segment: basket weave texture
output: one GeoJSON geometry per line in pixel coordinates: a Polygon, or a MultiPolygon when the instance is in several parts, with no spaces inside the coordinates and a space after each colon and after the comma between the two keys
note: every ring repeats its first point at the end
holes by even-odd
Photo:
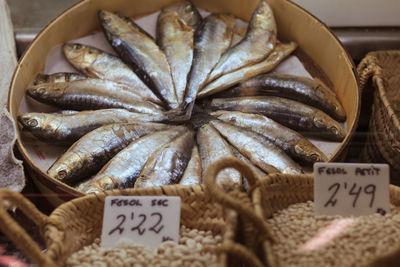
{"type": "Polygon", "coordinates": [[[374,87],[374,100],[367,139],[362,155],[362,161],[368,162],[387,163],[390,165],[391,173],[391,182],[395,184],[400,184],[400,89],[399,91],[400,83],[400,50],[391,50],[389,51],[378,51],[370,52],[360,63],[357,69],[359,74],[361,88],[365,87],[369,78],[372,78],[372,83],[374,87]]]}
{"type": "MultiPolygon", "coordinates": [[[[181,196],[181,223],[187,227],[200,230],[211,231],[215,234],[221,234],[223,238],[222,246],[214,250],[218,255],[218,266],[232,266],[228,261],[227,253],[229,252],[239,259],[250,258],[249,263],[257,265],[257,259],[249,255],[249,251],[234,242],[236,233],[237,215],[236,211],[224,209],[220,204],[213,201],[210,195],[206,193],[204,186],[193,186],[171,185],[169,186],[135,189],[115,190],[100,194],[90,195],[72,200],[63,204],[54,210],[52,214],[48,217],[40,212],[25,198],[20,194],[4,189],[0,189],[0,229],[9,236],[15,244],[36,262],[40,266],[62,266],[71,254],[90,244],[101,235],[104,202],[107,195],[156,196],[181,196]],[[7,213],[3,199],[17,206],[39,226],[47,248],[44,254],[37,245],[26,233],[7,213]]],[[[248,195],[237,190],[228,193],[237,199],[244,197],[250,202],[248,195]]]]}

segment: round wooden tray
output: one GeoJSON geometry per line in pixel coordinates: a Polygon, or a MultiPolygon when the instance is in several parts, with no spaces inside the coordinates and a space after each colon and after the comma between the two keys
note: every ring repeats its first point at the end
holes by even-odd
{"type": "MultiPolygon", "coordinates": [[[[317,19],[301,8],[289,1],[281,0],[267,0],[273,10],[278,28],[278,40],[283,41],[295,41],[299,46],[300,53],[304,54],[323,75],[335,91],[347,114],[346,126],[347,130],[347,136],[338,147],[329,160],[338,162],[344,158],[348,144],[356,128],[358,121],[360,102],[360,93],[354,63],[339,41],[327,27],[317,19]]],[[[70,8],[50,23],[37,37],[21,59],[15,73],[11,84],[8,102],[8,108],[14,119],[16,119],[19,111],[19,106],[25,94],[25,90],[37,73],[43,71],[47,55],[53,46],[82,37],[100,29],[97,13],[100,9],[119,12],[125,15],[136,17],[144,16],[176,2],[172,0],[154,0],[150,1],[142,0],[117,0],[113,1],[101,0],[85,0],[70,8]]],[[[47,194],[54,205],[58,205],[67,200],[84,194],[50,177],[32,161],[20,138],[16,142],[26,165],[28,171],[37,186],[42,193],[47,194]]],[[[213,12],[229,12],[241,19],[248,21],[259,0],[192,0],[198,8],[213,12]]]]}

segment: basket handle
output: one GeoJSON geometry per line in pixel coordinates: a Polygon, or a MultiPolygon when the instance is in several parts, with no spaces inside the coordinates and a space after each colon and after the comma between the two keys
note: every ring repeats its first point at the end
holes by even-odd
{"type": "Polygon", "coordinates": [[[229,254],[230,257],[238,259],[243,263],[245,263],[245,266],[261,267],[265,266],[253,252],[249,250],[245,247],[243,245],[232,242],[226,242],[221,245],[215,248],[210,249],[210,251],[218,253],[224,253],[229,254]]]}
{"type": "Polygon", "coordinates": [[[245,163],[235,158],[230,157],[220,159],[211,165],[207,170],[205,174],[205,181],[204,181],[206,188],[209,193],[210,197],[224,206],[232,209],[236,211],[244,218],[252,222],[262,234],[261,239],[267,239],[273,242],[274,240],[272,233],[269,226],[265,222],[262,218],[254,213],[252,208],[249,208],[249,206],[244,204],[227,193],[220,187],[216,185],[216,177],[220,171],[226,168],[233,168],[240,172],[248,181],[251,188],[258,185],[258,180],[253,172],[249,166],[245,163]]]}
{"type": "Polygon", "coordinates": [[[5,205],[5,200],[16,206],[42,230],[45,224],[49,221],[47,216],[42,213],[26,198],[22,194],[10,190],[6,188],[0,188],[0,230],[10,238],[16,246],[20,249],[40,266],[56,266],[56,264],[48,257],[44,254],[38,245],[29,235],[9,214],[5,205]]]}
{"type": "Polygon", "coordinates": [[[360,89],[363,90],[367,82],[371,76],[375,76],[380,77],[382,76],[382,71],[381,67],[377,64],[377,58],[370,54],[367,54],[361,61],[357,67],[357,71],[359,78],[360,85],[360,89]]]}

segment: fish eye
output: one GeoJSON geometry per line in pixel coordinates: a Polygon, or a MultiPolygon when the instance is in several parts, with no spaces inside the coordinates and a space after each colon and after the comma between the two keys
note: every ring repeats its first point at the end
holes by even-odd
{"type": "Polygon", "coordinates": [[[314,153],[310,155],[310,157],[312,161],[317,162],[321,161],[321,159],[319,155],[315,153],[314,153]]]}
{"type": "Polygon", "coordinates": [[[42,95],[46,93],[46,91],[47,91],[45,87],[41,87],[36,90],[37,93],[42,95]]]}
{"type": "Polygon", "coordinates": [[[59,179],[62,179],[66,177],[67,176],[67,172],[64,170],[62,170],[57,173],[59,174],[57,174],[59,179]]]}
{"type": "Polygon", "coordinates": [[[26,121],[26,124],[30,127],[36,127],[38,125],[38,121],[35,119],[30,119],[26,121]]]}
{"type": "Polygon", "coordinates": [[[332,126],[331,128],[330,126],[330,131],[336,134],[339,134],[339,130],[334,126],[332,126]]]}
{"type": "Polygon", "coordinates": [[[80,44],[74,44],[73,47],[75,49],[81,49],[82,47],[82,45],[80,44]]]}

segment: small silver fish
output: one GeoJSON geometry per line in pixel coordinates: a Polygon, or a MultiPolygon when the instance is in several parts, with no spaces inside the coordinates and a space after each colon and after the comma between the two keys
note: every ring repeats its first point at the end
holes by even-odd
{"type": "Polygon", "coordinates": [[[145,99],[141,95],[126,88],[126,85],[107,80],[91,78],[83,80],[77,80],[69,82],[65,82],[41,84],[28,88],[26,93],[34,99],[47,104],[54,105],[61,108],[77,110],[84,110],[110,108],[123,108],[133,112],[146,113],[156,113],[164,111],[162,107],[145,99]]]}
{"type": "Polygon", "coordinates": [[[146,163],[153,153],[166,144],[188,131],[188,128],[183,126],[177,126],[167,130],[157,132],[147,135],[132,142],[124,149],[122,150],[100,170],[96,176],[91,179],[91,181],[81,188],[84,193],[94,193],[117,188],[129,188],[133,187],[138,176],[146,163]]]}
{"type": "Polygon", "coordinates": [[[335,141],[341,141],[345,138],[346,133],[340,124],[325,113],[318,109],[293,100],[272,96],[257,96],[253,97],[221,98],[212,99],[211,108],[217,110],[221,110],[240,111],[246,113],[257,113],[262,114],[283,125],[294,130],[296,130],[303,134],[311,135],[320,138],[335,141]]]}
{"type": "Polygon", "coordinates": [[[233,30],[233,33],[231,42],[230,47],[232,47],[239,43],[244,37],[246,33],[247,29],[247,26],[244,26],[237,28],[233,30]]]}
{"type": "Polygon", "coordinates": [[[253,131],[264,136],[268,140],[286,152],[290,156],[305,163],[311,164],[322,161],[328,161],[328,159],[323,152],[322,152],[302,135],[260,114],[256,114],[244,113],[236,111],[225,111],[221,110],[210,114],[223,121],[245,129],[253,131]]]}
{"type": "Polygon", "coordinates": [[[104,79],[120,83],[127,85],[127,89],[135,92],[143,97],[143,99],[162,105],[163,103],[140,79],[121,59],[106,52],[91,46],[77,43],[67,43],[63,45],[63,52],[68,61],[77,69],[90,77],[104,79]]]}
{"type": "Polygon", "coordinates": [[[183,102],[184,95],[187,81],[187,77],[191,67],[193,56],[193,46],[194,30],[181,19],[176,11],[171,8],[165,8],[159,14],[157,22],[157,42],[163,51],[164,51],[171,68],[172,75],[175,86],[175,92],[179,103],[183,102]]]}
{"type": "MultiPolygon", "coordinates": [[[[259,180],[260,179],[268,174],[256,166],[246,157],[242,154],[233,146],[231,146],[231,148],[235,156],[235,157],[244,162],[251,168],[253,172],[256,176],[259,180]]],[[[269,167],[270,171],[267,173],[270,174],[275,173],[279,173],[280,171],[272,166],[269,167]]]]}
{"type": "Polygon", "coordinates": [[[76,142],[58,159],[52,165],[47,172],[49,176],[53,178],[69,184],[75,183],[88,177],[96,173],[109,160],[121,150],[133,141],[147,134],[166,129],[170,126],[157,123],[132,123],[130,124],[112,124],[100,127],[92,131],[85,135],[76,142]]]}
{"type": "Polygon", "coordinates": [[[38,73],[36,76],[34,82],[33,80],[33,85],[48,83],[67,82],[77,80],[82,80],[87,78],[87,76],[77,73],[61,72],[57,72],[59,73],[48,74],[38,73]]]}
{"type": "MultiPolygon", "coordinates": [[[[199,149],[202,167],[202,174],[203,180],[207,170],[212,164],[214,162],[221,158],[228,157],[235,157],[229,145],[221,136],[215,128],[209,124],[206,124],[199,128],[197,135],[197,142],[199,146],[199,149]]],[[[236,169],[231,168],[227,168],[218,173],[217,179],[217,183],[224,185],[238,184],[242,184],[242,178],[240,174],[236,169]]]]}
{"type": "Polygon", "coordinates": [[[201,162],[199,153],[198,146],[195,144],[192,150],[191,158],[185,170],[179,183],[179,184],[186,185],[197,185],[201,184],[202,180],[202,173],[201,162]]]}
{"type": "Polygon", "coordinates": [[[179,104],[175,93],[175,89],[169,64],[165,54],[152,39],[148,35],[143,33],[130,18],[126,17],[102,10],[99,14],[101,25],[108,40],[115,50],[120,56],[123,61],[131,67],[147,86],[171,108],[177,108],[179,104]]]}
{"type": "Polygon", "coordinates": [[[135,183],[135,188],[159,186],[178,183],[182,176],[189,162],[194,142],[194,131],[188,131],[160,148],[149,158],[138,177],[135,183]]]}
{"type": "Polygon", "coordinates": [[[273,51],[262,61],[253,65],[247,66],[222,76],[209,83],[203,88],[199,92],[197,97],[200,98],[208,96],[224,90],[240,82],[257,75],[263,73],[269,72],[285,59],[295,50],[297,46],[295,43],[292,42],[287,44],[281,43],[277,44],[273,51]]]}
{"type": "Polygon", "coordinates": [[[257,96],[266,95],[283,97],[299,101],[305,104],[313,106],[322,110],[335,119],[342,122],[346,120],[346,114],[335,93],[321,84],[321,83],[309,78],[287,74],[273,73],[258,75],[240,83],[236,86],[232,88],[215,95],[215,97],[226,97],[249,96],[257,96]]]}
{"type": "Polygon", "coordinates": [[[198,92],[205,84],[212,69],[218,61],[223,52],[229,47],[231,40],[233,27],[235,23],[235,20],[233,16],[221,14],[211,14],[205,18],[195,34],[194,45],[194,54],[191,69],[188,77],[188,81],[185,92],[184,103],[182,109],[191,115],[191,111],[198,92]]]}
{"type": "Polygon", "coordinates": [[[18,116],[18,120],[22,127],[23,132],[27,131],[31,133],[36,137],[44,142],[64,145],[71,144],[87,133],[95,129],[104,125],[116,123],[150,122],[164,121],[164,116],[161,114],[149,114],[129,112],[128,110],[122,109],[101,109],[99,110],[85,111],[63,114],[41,113],[26,113],[18,116]]]}
{"type": "Polygon", "coordinates": [[[179,16],[187,25],[193,29],[195,32],[200,25],[202,21],[202,19],[201,15],[197,9],[194,5],[190,0],[185,0],[185,1],[179,4],[178,3],[178,8],[177,12],[179,16]]]}
{"type": "Polygon", "coordinates": [[[272,10],[265,0],[260,1],[251,18],[249,23],[247,32],[244,38],[237,44],[226,51],[222,56],[220,60],[211,73],[208,78],[208,83],[223,75],[259,62],[266,58],[272,51],[276,45],[277,35],[277,29],[276,24],[272,10]]]}
{"type": "Polygon", "coordinates": [[[281,150],[263,137],[254,132],[248,131],[221,121],[215,120],[210,122],[228,141],[253,163],[264,171],[269,172],[269,170],[271,165],[283,173],[288,173],[299,174],[303,173],[302,168],[281,150]]]}

